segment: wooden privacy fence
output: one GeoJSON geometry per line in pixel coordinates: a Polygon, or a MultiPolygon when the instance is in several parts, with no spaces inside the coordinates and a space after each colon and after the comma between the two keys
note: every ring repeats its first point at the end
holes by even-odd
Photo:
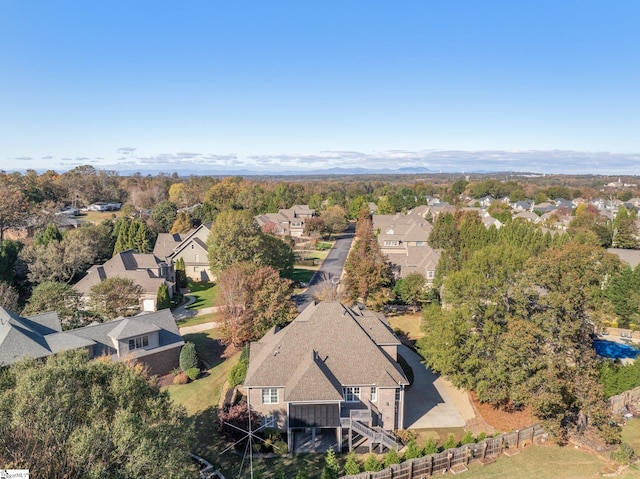
{"type": "Polygon", "coordinates": [[[406,461],[400,464],[393,465],[388,468],[378,472],[365,472],[355,475],[343,476],[343,479],[421,479],[437,473],[443,473],[449,470],[464,469],[471,463],[484,461],[498,456],[508,449],[516,449],[527,444],[539,444],[546,436],[544,429],[540,426],[534,425],[522,430],[503,434],[499,436],[485,439],[477,443],[469,444],[456,448],[406,461]]]}

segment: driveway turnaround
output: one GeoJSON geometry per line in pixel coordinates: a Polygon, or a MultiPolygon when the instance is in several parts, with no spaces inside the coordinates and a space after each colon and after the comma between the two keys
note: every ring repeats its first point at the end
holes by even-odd
{"type": "Polygon", "coordinates": [[[464,427],[467,420],[475,418],[473,409],[466,394],[454,388],[444,379],[435,374],[421,362],[422,358],[407,346],[401,345],[398,352],[407,362],[413,370],[414,381],[410,388],[405,392],[405,402],[404,427],[415,429],[464,427]]]}

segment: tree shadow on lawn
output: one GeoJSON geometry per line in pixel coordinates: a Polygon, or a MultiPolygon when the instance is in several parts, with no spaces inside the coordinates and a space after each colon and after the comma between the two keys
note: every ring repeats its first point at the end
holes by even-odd
{"type": "Polygon", "coordinates": [[[227,348],[220,340],[207,331],[194,333],[183,336],[184,342],[191,342],[195,344],[199,359],[200,359],[207,369],[215,367],[228,357],[225,353],[227,348]]]}

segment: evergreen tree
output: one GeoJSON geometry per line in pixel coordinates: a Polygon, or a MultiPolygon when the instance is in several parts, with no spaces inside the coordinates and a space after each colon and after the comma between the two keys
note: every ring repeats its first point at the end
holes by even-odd
{"type": "Polygon", "coordinates": [[[58,228],[56,224],[51,223],[47,225],[45,229],[38,232],[34,237],[33,244],[37,246],[45,246],[52,241],[60,242],[62,239],[62,235],[58,228]]]}
{"type": "Polygon", "coordinates": [[[416,442],[415,438],[412,438],[407,445],[403,458],[405,460],[415,459],[423,456],[422,451],[418,446],[416,442]]]}
{"type": "Polygon", "coordinates": [[[166,284],[162,284],[158,287],[157,296],[156,310],[166,309],[170,307],[171,301],[169,296],[169,292],[168,288],[166,284]]]}
{"type": "Polygon", "coordinates": [[[186,342],[182,348],[181,348],[179,360],[180,370],[186,371],[189,369],[198,367],[198,358],[195,346],[195,344],[191,342],[186,342]]]}
{"type": "Polygon", "coordinates": [[[424,456],[425,455],[434,454],[438,452],[438,448],[437,441],[434,437],[430,436],[427,440],[423,449],[424,456]]]}
{"type": "Polygon", "coordinates": [[[309,479],[309,476],[306,464],[303,464],[298,471],[295,477],[295,479],[309,479]]]}
{"type": "Polygon", "coordinates": [[[337,460],[335,453],[332,448],[329,448],[325,456],[325,462],[323,470],[321,475],[321,479],[338,479],[340,471],[340,467],[337,460]]]}
{"type": "Polygon", "coordinates": [[[363,465],[363,470],[367,472],[375,472],[380,471],[383,469],[382,465],[374,453],[370,453],[367,457],[363,465]]]}
{"type": "Polygon", "coordinates": [[[346,458],[346,461],[344,467],[344,471],[345,475],[355,475],[361,473],[361,468],[360,464],[357,459],[354,451],[351,449],[346,458]]]}
{"type": "Polygon", "coordinates": [[[384,459],[384,467],[387,468],[394,464],[398,464],[402,461],[400,461],[400,457],[397,451],[397,450],[398,449],[392,448],[385,454],[384,459]]]}

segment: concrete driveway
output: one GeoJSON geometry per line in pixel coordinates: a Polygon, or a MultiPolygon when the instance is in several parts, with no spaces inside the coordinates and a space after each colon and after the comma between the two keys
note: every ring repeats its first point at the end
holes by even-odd
{"type": "Polygon", "coordinates": [[[475,418],[473,409],[465,392],[456,389],[447,381],[432,372],[421,362],[422,358],[407,346],[401,345],[398,352],[412,368],[414,375],[414,383],[405,393],[404,427],[415,429],[464,427],[467,420],[475,418]]]}

